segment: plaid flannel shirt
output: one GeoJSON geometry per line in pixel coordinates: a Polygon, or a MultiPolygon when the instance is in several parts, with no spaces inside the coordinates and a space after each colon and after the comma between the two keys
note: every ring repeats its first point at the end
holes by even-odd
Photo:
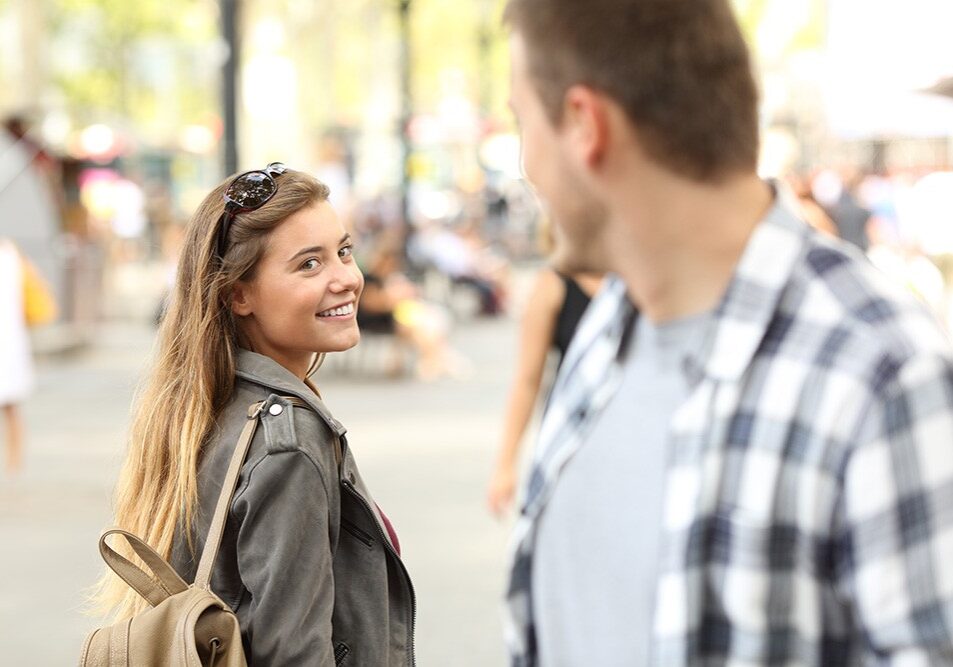
{"type": "MultiPolygon", "coordinates": [[[[788,211],[780,199],[752,234],[714,319],[708,342],[683,364],[691,390],[670,423],[660,557],[653,627],[652,664],[668,666],[841,665],[953,665],[953,355],[946,336],[926,309],[892,284],[855,251],[815,233],[788,211]]],[[[612,278],[589,308],[563,364],[543,420],[522,512],[515,526],[510,584],[507,593],[506,633],[514,667],[537,665],[530,584],[536,524],[563,467],[580,445],[619,384],[624,333],[632,315],[622,282],[612,278]]]]}

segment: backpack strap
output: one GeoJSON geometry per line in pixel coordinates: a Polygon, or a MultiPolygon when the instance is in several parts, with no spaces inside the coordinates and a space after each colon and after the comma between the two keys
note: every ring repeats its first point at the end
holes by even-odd
{"type": "MultiPolygon", "coordinates": [[[[187,590],[189,586],[159,553],[134,534],[117,527],[104,530],[99,540],[99,550],[104,561],[114,572],[154,607],[169,597],[187,590]],[[114,535],[121,535],[152,573],[146,571],[120,554],[108,544],[108,538],[114,535]]],[[[236,488],[239,475],[258,425],[260,415],[267,401],[261,401],[251,405],[247,412],[247,421],[240,435],[228,467],[196,574],[195,585],[210,591],[211,571],[221,543],[229,507],[236,488]]],[[[340,470],[342,455],[340,439],[334,435],[333,442],[335,460],[340,470]]],[[[310,408],[308,403],[298,397],[284,396],[280,397],[296,407],[310,408]]]]}
{"type": "MultiPolygon", "coordinates": [[[[171,595],[187,590],[188,586],[168,563],[153,549],[138,537],[122,529],[113,528],[104,532],[100,538],[99,546],[102,557],[109,567],[154,607],[171,595]],[[114,534],[123,535],[135,552],[153,572],[152,576],[117,552],[106,543],[107,538],[114,534]]],[[[195,585],[208,590],[212,566],[220,545],[226,516],[237,482],[240,470],[257,427],[259,415],[266,402],[262,401],[250,406],[247,413],[247,421],[240,436],[228,468],[196,575],[195,585]]]]}
{"type": "Polygon", "coordinates": [[[237,483],[240,471],[257,428],[260,414],[266,402],[262,401],[251,405],[248,410],[246,423],[240,435],[224,479],[220,495],[212,519],[207,537],[197,569],[194,585],[209,591],[212,568],[221,543],[228,511],[237,483]]]}

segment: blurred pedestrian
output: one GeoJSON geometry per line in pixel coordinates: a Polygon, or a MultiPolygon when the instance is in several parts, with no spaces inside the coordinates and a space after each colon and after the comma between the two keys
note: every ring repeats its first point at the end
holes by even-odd
{"type": "MultiPolygon", "coordinates": [[[[400,270],[401,261],[398,252],[389,248],[379,248],[372,254],[364,273],[365,287],[358,308],[357,318],[361,331],[395,336],[398,341],[410,345],[416,354],[415,375],[420,380],[431,381],[463,372],[469,364],[449,346],[450,317],[440,307],[421,298],[417,288],[400,270]]],[[[397,376],[403,368],[403,359],[397,358],[388,372],[397,376]]]]}
{"type": "Polygon", "coordinates": [[[23,463],[24,425],[19,405],[28,397],[34,387],[34,373],[25,312],[24,293],[25,264],[16,246],[10,239],[0,238],[0,410],[4,420],[5,466],[8,473],[13,474],[20,472],[23,463]]]}
{"type": "Polygon", "coordinates": [[[788,185],[796,198],[799,207],[798,212],[803,220],[820,232],[835,237],[840,236],[837,227],[820,204],[816,200],[810,187],[809,180],[806,176],[792,173],[786,179],[788,185]]]}
{"type": "Polygon", "coordinates": [[[577,327],[591,299],[602,284],[603,275],[583,273],[567,275],[545,267],[538,275],[529,295],[521,320],[519,350],[515,372],[507,399],[502,436],[487,492],[487,503],[492,514],[500,518],[513,503],[518,473],[520,446],[540,394],[547,358],[553,350],[561,364],[577,327]]]}
{"type": "Polygon", "coordinates": [[[866,252],[869,246],[868,223],[871,217],[871,212],[860,205],[854,193],[860,181],[856,175],[847,172],[845,176],[829,169],[817,174],[812,185],[812,191],[815,201],[822,205],[836,226],[838,236],[866,252]]]}
{"type": "Polygon", "coordinates": [[[953,511],[953,349],[933,318],[912,296],[892,285],[853,248],[818,233],[791,211],[777,184],[758,179],[758,99],[748,51],[729,0],[509,0],[505,14],[511,27],[512,105],[521,129],[523,163],[566,241],[556,254],[560,271],[613,271],[580,323],[548,402],[516,532],[508,597],[507,637],[515,665],[758,665],[953,664],[953,511]]]}
{"type": "Polygon", "coordinates": [[[480,301],[479,315],[494,316],[503,313],[506,293],[507,264],[503,259],[492,253],[480,239],[472,227],[459,229],[443,225],[422,235],[420,241],[422,254],[439,272],[450,278],[453,283],[470,287],[475,291],[480,301]]]}
{"type": "MultiPolygon", "coordinates": [[[[328,201],[328,188],[311,176],[277,164],[230,178],[207,195],[189,224],[169,308],[161,324],[155,365],[134,410],[129,452],[117,487],[116,524],[146,539],[188,581],[192,581],[239,432],[249,419],[249,407],[262,400],[260,427],[245,458],[212,577],[213,591],[236,612],[249,665],[332,665],[346,660],[357,665],[413,664],[414,596],[393,527],[371,498],[344,437],[345,429],[332,415],[310,378],[322,354],[352,348],[360,338],[354,314],[364,281],[352,255],[352,242],[328,201]]],[[[123,618],[146,605],[120,581],[108,575],[98,600],[123,618]]]]}

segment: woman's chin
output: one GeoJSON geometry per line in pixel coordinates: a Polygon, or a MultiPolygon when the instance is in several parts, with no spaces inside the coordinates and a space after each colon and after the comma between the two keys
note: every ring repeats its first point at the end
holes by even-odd
{"type": "Polygon", "coordinates": [[[353,348],[360,342],[360,332],[356,328],[353,333],[336,337],[334,340],[328,341],[326,343],[319,352],[324,353],[343,352],[353,348]]]}

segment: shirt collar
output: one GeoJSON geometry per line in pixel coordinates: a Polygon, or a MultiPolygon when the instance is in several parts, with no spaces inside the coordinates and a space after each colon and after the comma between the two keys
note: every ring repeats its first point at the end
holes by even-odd
{"type": "Polygon", "coordinates": [[[774,204],[752,232],[726,291],[714,313],[711,333],[705,344],[687,359],[689,367],[712,379],[728,381],[735,381],[745,372],[767,331],[792,272],[805,251],[810,227],[795,215],[790,193],[772,181],[775,194],[774,204]]]}
{"type": "Polygon", "coordinates": [[[292,395],[308,403],[339,436],[343,435],[347,432],[343,425],[334,418],[321,399],[301,380],[288,370],[269,357],[245,349],[239,348],[236,357],[236,376],[248,380],[272,390],[279,395],[292,395]]]}
{"type": "MultiPolygon", "coordinates": [[[[779,183],[768,181],[775,194],[774,204],[752,232],[725,293],[712,315],[709,332],[703,343],[687,355],[683,369],[692,384],[704,377],[728,381],[737,380],[747,369],[770,324],[784,290],[799,259],[805,251],[810,227],[795,215],[796,206],[793,194],[779,183]]],[[[616,275],[610,274],[580,324],[561,367],[568,369],[578,363],[596,339],[609,333],[608,328],[614,327],[617,334],[608,336],[624,346],[626,338],[617,332],[631,310],[624,282],[616,275]]],[[[571,374],[560,372],[560,379],[571,374]]]]}
{"type": "Polygon", "coordinates": [[[625,319],[631,315],[633,308],[627,296],[626,285],[620,277],[614,274],[608,274],[597,294],[593,297],[573,336],[560,367],[559,379],[571,376],[576,365],[583,361],[587,351],[595,345],[600,338],[605,338],[613,344],[621,344],[624,336],[625,319]]]}

